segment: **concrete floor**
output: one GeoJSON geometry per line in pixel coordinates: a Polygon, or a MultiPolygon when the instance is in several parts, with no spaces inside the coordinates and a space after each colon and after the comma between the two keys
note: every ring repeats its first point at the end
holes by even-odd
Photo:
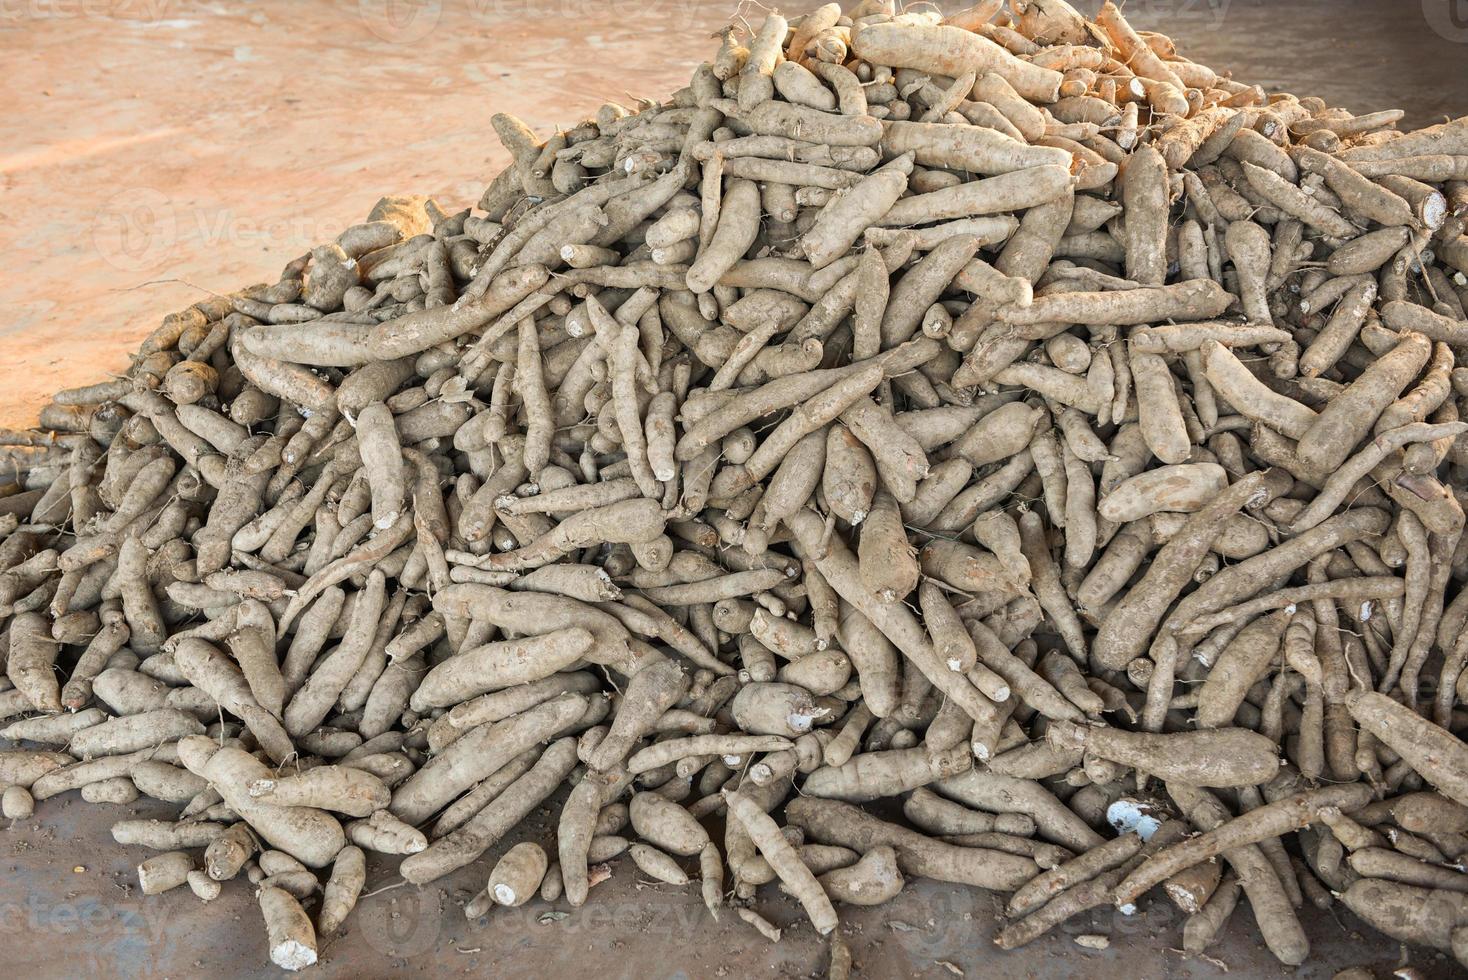
{"type": "MultiPolygon", "coordinates": [[[[29,425],[51,391],[114,371],[162,315],[210,291],[273,278],[285,262],[364,216],[383,193],[430,193],[453,208],[472,203],[505,159],[487,123],[492,111],[513,111],[543,132],[591,113],[601,101],[660,96],[683,84],[733,4],[720,0],[0,0],[0,364],[0,425],[29,425]]],[[[400,970],[523,976],[595,971],[602,977],[810,976],[823,967],[822,948],[790,902],[771,893],[760,909],[789,928],[785,942],[771,947],[736,920],[713,927],[693,895],[641,882],[624,861],[585,910],[557,920],[541,902],[470,925],[454,906],[482,884],[486,866],[476,865],[421,891],[401,886],[365,900],[342,939],[325,947],[327,968],[360,977],[400,970]]],[[[186,892],[143,900],[131,866],[145,855],[115,847],[105,833],[112,820],[149,807],[95,808],[68,797],[42,803],[37,818],[1,833],[0,938],[16,975],[271,975],[257,913],[245,887],[235,886],[207,910],[186,892]]],[[[1468,30],[1449,16],[1455,0],[1131,0],[1126,9],[1139,25],[1173,34],[1185,53],[1239,77],[1365,111],[1400,105],[1416,126],[1468,110],[1468,30]]],[[[1180,919],[1162,902],[1134,920],[1103,911],[1012,954],[991,947],[996,898],[919,881],[890,906],[845,912],[843,930],[867,976],[1031,976],[1088,978],[1276,976],[1285,972],[1260,947],[1242,908],[1210,961],[1179,956],[1180,919]],[[1073,944],[1081,932],[1110,935],[1113,948],[1096,952],[1073,944]]],[[[1302,975],[1325,978],[1343,965],[1370,964],[1381,975],[1408,960],[1431,976],[1454,972],[1444,959],[1363,933],[1348,912],[1308,916],[1316,957],[1302,975]]],[[[373,869],[372,889],[395,881],[386,863],[373,869]]]]}
{"type": "MultiPolygon", "coordinates": [[[[393,860],[375,856],[369,863],[368,890],[389,888],[362,900],[340,936],[322,943],[322,965],[333,976],[376,977],[411,969],[415,975],[529,977],[595,976],[596,980],[679,980],[818,977],[824,974],[826,950],[797,905],[771,885],[761,891],[757,910],[786,931],[780,944],[770,944],[730,913],[714,924],[692,888],[679,889],[645,880],[625,858],[580,911],[535,900],[518,909],[495,909],[486,919],[466,922],[461,906],[483,884],[494,858],[522,838],[553,846],[555,805],[541,811],[484,860],[420,889],[401,884],[393,860]]],[[[206,907],[185,888],[149,898],[137,892],[134,865],[150,852],[113,845],[107,829],[118,818],[170,816],[173,808],[154,802],[112,808],[85,804],[73,794],[41,803],[37,818],[0,831],[0,869],[9,885],[0,892],[0,935],[10,976],[275,977],[251,889],[242,882],[228,883],[221,897],[206,907]]],[[[1028,947],[1005,953],[991,946],[1003,901],[993,893],[916,880],[891,902],[878,908],[841,908],[842,931],[863,978],[1013,977],[1052,980],[1210,980],[1296,976],[1324,980],[1346,966],[1370,966],[1382,978],[1409,962],[1425,979],[1463,975],[1448,958],[1428,950],[1403,948],[1366,929],[1344,909],[1301,913],[1314,947],[1309,964],[1297,972],[1283,967],[1260,945],[1247,906],[1241,903],[1221,940],[1203,958],[1185,957],[1179,948],[1183,917],[1168,901],[1151,901],[1140,915],[1125,917],[1106,907],[1075,918],[1028,947]],[[1079,935],[1106,935],[1112,945],[1099,951],[1075,944],[1079,935]]]]}

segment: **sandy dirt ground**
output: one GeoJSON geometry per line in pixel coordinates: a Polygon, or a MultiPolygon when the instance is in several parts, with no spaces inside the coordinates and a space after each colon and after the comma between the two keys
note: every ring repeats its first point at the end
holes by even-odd
{"type": "MultiPolygon", "coordinates": [[[[276,277],[284,263],[363,217],[383,193],[431,193],[451,209],[471,204],[506,160],[488,124],[493,111],[513,112],[542,131],[576,122],[605,101],[660,97],[683,84],[737,4],[729,0],[0,0],[0,366],[0,426],[28,426],[51,392],[123,368],[129,352],[163,315],[205,295],[276,277]]],[[[1468,23],[1451,20],[1449,0],[1132,0],[1127,9],[1139,24],[1175,35],[1187,54],[1265,86],[1312,94],[1361,111],[1404,106],[1417,126],[1468,108],[1468,23]]],[[[815,5],[798,0],[787,13],[815,5]]]]}
{"type": "MultiPolygon", "coordinates": [[[[492,111],[512,111],[542,131],[578,120],[604,101],[660,96],[682,85],[734,5],[715,0],[0,0],[0,425],[28,426],[50,392],[116,371],[161,316],[206,294],[273,278],[288,260],[363,217],[383,193],[429,193],[454,209],[471,203],[505,160],[488,124],[492,111]]],[[[459,907],[486,876],[484,860],[427,888],[394,887],[393,863],[377,861],[366,898],[341,938],[324,944],[324,964],[333,975],[371,977],[404,970],[442,975],[649,977],[804,977],[821,973],[824,950],[792,902],[769,889],[759,908],[787,930],[785,942],[772,947],[736,920],[712,925],[694,895],[643,881],[624,860],[586,908],[568,917],[540,902],[467,923],[459,907]]],[[[145,855],[112,845],[106,827],[123,815],[166,815],[162,806],[91,807],[69,796],[43,803],[36,819],[0,831],[0,938],[14,975],[272,976],[256,908],[241,884],[206,909],[185,890],[145,901],[137,892],[133,865],[145,855]]],[[[1415,126],[1468,110],[1468,22],[1451,17],[1452,0],[1133,0],[1127,10],[1139,24],[1175,35],[1185,53],[1247,79],[1366,111],[1401,105],[1415,126]]],[[[999,900],[987,893],[918,881],[887,907],[844,913],[843,929],[865,976],[1107,978],[1287,976],[1261,947],[1243,908],[1209,959],[1180,956],[1180,916],[1160,901],[1131,919],[1107,910],[1076,920],[1022,951],[1001,955],[991,946],[999,900]],[[1091,950],[1074,943],[1083,933],[1110,937],[1110,949],[1091,950]]],[[[1325,978],[1344,965],[1370,964],[1380,976],[1409,961],[1429,977],[1453,973],[1444,957],[1386,942],[1339,908],[1306,916],[1317,955],[1300,975],[1325,978]]],[[[549,810],[516,838],[550,839],[549,810]]]]}

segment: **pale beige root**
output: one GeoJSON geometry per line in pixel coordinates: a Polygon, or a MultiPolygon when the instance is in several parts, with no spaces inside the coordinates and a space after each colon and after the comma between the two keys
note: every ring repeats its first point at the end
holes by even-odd
{"type": "Polygon", "coordinates": [[[912,170],[913,158],[910,154],[901,154],[855,186],[839,194],[821,210],[812,226],[800,239],[799,246],[806,257],[815,268],[824,268],[844,253],[859,239],[866,228],[879,222],[893,206],[906,188],[908,175],[912,170]]]}
{"type": "Polygon", "coordinates": [[[896,850],[889,845],[879,845],[863,853],[859,860],[850,866],[829,871],[817,879],[833,901],[862,906],[880,905],[897,896],[904,884],[904,879],[898,867],[896,850]]]}
{"type": "Polygon", "coordinates": [[[540,751],[537,747],[526,750],[489,776],[482,780],[470,791],[461,796],[441,813],[427,833],[430,838],[437,839],[459,828],[502,793],[508,786],[527,772],[540,756],[540,751]]]}
{"type": "Polygon", "coordinates": [[[588,695],[595,693],[596,685],[590,675],[583,671],[555,675],[540,681],[480,696],[455,706],[430,725],[428,736],[430,749],[436,753],[468,731],[484,723],[497,722],[564,693],[572,693],[588,695]]]}
{"type": "Polygon", "coordinates": [[[848,604],[842,602],[837,633],[837,638],[856,668],[864,702],[876,717],[886,717],[895,709],[900,681],[899,654],[893,643],[863,614],[848,604]]]}
{"type": "Polygon", "coordinates": [[[858,548],[858,559],[864,587],[884,602],[893,602],[908,596],[917,586],[919,575],[918,563],[912,554],[897,503],[890,494],[879,490],[873,500],[871,510],[862,524],[858,548]]]}
{"type": "Polygon", "coordinates": [[[284,807],[258,801],[249,795],[249,786],[257,780],[271,778],[270,770],[252,756],[240,749],[231,747],[220,748],[204,736],[190,735],[180,741],[180,759],[192,771],[206,779],[230,807],[268,842],[313,868],[326,867],[345,843],[345,836],[339,821],[323,810],[300,806],[284,807]]]}
{"type": "Polygon", "coordinates": [[[101,756],[126,754],[173,741],[186,735],[203,734],[204,726],[191,713],[171,708],[162,708],[109,720],[73,734],[69,743],[70,751],[81,758],[89,759],[101,756]]]}
{"type": "Polygon", "coordinates": [[[260,847],[259,839],[246,823],[240,822],[222,830],[217,837],[208,844],[205,851],[205,868],[210,878],[216,881],[230,880],[237,875],[260,847]]]}
{"type": "Polygon", "coordinates": [[[1168,167],[1161,154],[1151,146],[1140,147],[1128,157],[1120,173],[1121,195],[1125,219],[1126,278],[1145,286],[1162,285],[1167,273],[1166,238],[1169,207],[1168,190],[1168,167]]]}
{"type": "Polygon", "coordinates": [[[1351,852],[1347,859],[1350,867],[1364,877],[1380,879],[1428,888],[1458,892],[1468,891],[1468,876],[1450,868],[1435,866],[1410,855],[1385,847],[1361,847],[1351,852]]]}
{"type": "Polygon", "coordinates": [[[740,919],[753,927],[765,938],[771,942],[779,942],[783,931],[751,908],[739,907],[736,912],[740,919]]]}
{"type": "Polygon", "coordinates": [[[539,538],[513,551],[485,556],[479,567],[492,571],[519,571],[536,568],[549,564],[579,548],[606,542],[627,543],[645,543],[660,536],[665,526],[665,516],[657,500],[639,498],[586,509],[566,518],[539,538]]]}
{"type": "Polygon", "coordinates": [[[391,411],[381,402],[366,406],[355,420],[359,451],[372,495],[373,525],[379,529],[391,526],[397,519],[403,506],[407,491],[402,450],[391,411]]]}
{"type": "Polygon", "coordinates": [[[648,456],[646,435],[635,390],[635,380],[638,368],[638,329],[632,324],[617,325],[608,317],[599,317],[600,302],[591,296],[587,302],[594,319],[601,320],[599,330],[604,333],[611,353],[609,364],[612,374],[612,408],[633,479],[645,497],[657,497],[658,483],[648,456]]]}
{"type": "Polygon", "coordinates": [[[1181,463],[1158,467],[1129,478],[1101,498],[1097,507],[1099,515],[1109,521],[1119,524],[1140,519],[1158,511],[1192,513],[1201,509],[1228,485],[1227,474],[1220,465],[1209,463],[1181,463]]]}
{"type": "Polygon", "coordinates": [[[394,816],[415,825],[429,817],[479,780],[488,776],[530,747],[551,738],[580,718],[588,708],[588,700],[580,694],[566,693],[498,722],[484,723],[455,741],[396,788],[389,807],[394,816]]]}
{"type": "Polygon", "coordinates": [[[751,181],[735,179],[721,200],[718,223],[711,239],[688,270],[688,288],[695,293],[706,292],[738,261],[753,242],[759,228],[760,208],[758,186],[751,181]]]}
{"type": "Polygon", "coordinates": [[[405,859],[401,867],[404,878],[415,883],[431,881],[471,862],[491,847],[552,793],[570,773],[576,762],[575,739],[563,738],[551,743],[534,766],[462,826],[431,843],[429,847],[405,859]]]}
{"type": "Polygon", "coordinates": [[[575,908],[585,904],[592,883],[589,854],[600,809],[623,792],[630,783],[630,777],[624,770],[610,773],[590,773],[575,786],[562,809],[557,828],[557,854],[567,901],[575,908]]]}
{"type": "MultiPolygon", "coordinates": [[[[1163,847],[1182,836],[1185,830],[1181,821],[1166,821],[1158,827],[1136,855],[1128,859],[1120,866],[1101,872],[1067,888],[1039,908],[1002,929],[994,940],[1001,949],[1012,949],[1028,944],[1071,917],[1106,902],[1113,884],[1128,870],[1144,860],[1146,855],[1163,847]]],[[[1122,913],[1127,914],[1133,910],[1123,906],[1122,913]]]]}
{"type": "Polygon", "coordinates": [[[112,778],[89,783],[81,788],[80,796],[86,803],[127,804],[135,802],[141,794],[131,780],[123,776],[112,778]]]}
{"type": "Polygon", "coordinates": [[[904,874],[1001,890],[1013,890],[1038,873],[1039,868],[1033,859],[986,848],[966,848],[953,845],[872,816],[849,804],[831,800],[795,798],[786,805],[786,817],[789,822],[804,829],[809,836],[823,843],[839,844],[864,853],[878,846],[891,846],[897,853],[898,867],[904,874]]]}
{"type": "Polygon", "coordinates": [[[354,821],[346,825],[345,832],[350,841],[361,848],[381,853],[410,855],[422,852],[427,846],[427,837],[421,832],[400,820],[384,809],[378,809],[367,818],[354,821]]]}
{"type": "Polygon", "coordinates": [[[875,118],[832,114],[804,106],[772,100],[766,101],[746,111],[730,100],[714,100],[710,106],[735,117],[757,135],[797,136],[806,141],[825,145],[866,147],[876,145],[882,138],[880,123],[875,118]]]}
{"type": "MultiPolygon", "coordinates": [[[[843,379],[868,371],[874,366],[869,360],[836,369],[817,371],[774,380],[752,391],[735,397],[719,411],[706,415],[687,427],[676,448],[676,459],[685,462],[695,459],[710,446],[740,427],[768,414],[797,405],[821,393],[843,379]]],[[[937,342],[927,338],[915,340],[877,358],[878,365],[892,376],[907,371],[933,358],[938,352],[937,342]]],[[[876,385],[874,381],[871,386],[862,389],[863,394],[876,385]]]]}
{"type": "Polygon", "coordinates": [[[137,866],[137,873],[140,890],[146,895],[155,895],[187,883],[189,874],[194,870],[194,863],[191,855],[183,851],[171,851],[149,857],[137,866]]]}
{"type": "Polygon", "coordinates": [[[1404,335],[1394,348],[1376,360],[1349,386],[1329,401],[1321,413],[1299,437],[1298,452],[1301,462],[1327,474],[1344,462],[1353,447],[1371,430],[1380,414],[1417,375],[1426,364],[1431,352],[1431,342],[1421,334],[1409,333],[1404,335]]]}
{"type": "Polygon", "coordinates": [[[1040,837],[1079,852],[1100,844],[1103,839],[1063,803],[1036,781],[990,773],[976,769],[935,784],[934,788],[939,794],[970,807],[998,814],[1009,813],[1029,814],[1034,820],[1040,837]]]}
{"type": "Polygon", "coordinates": [[[1468,832],[1468,808],[1450,801],[1437,794],[1425,791],[1404,794],[1373,805],[1370,809],[1383,808],[1401,828],[1413,832],[1436,831],[1458,833],[1468,832]]]}
{"type": "Polygon", "coordinates": [[[955,699],[971,717],[987,717],[993,712],[992,705],[963,676],[948,670],[917,621],[901,603],[879,601],[865,590],[855,556],[834,540],[826,547],[820,546],[824,536],[822,522],[813,512],[805,511],[791,517],[790,526],[808,554],[825,556],[816,559],[817,567],[840,596],[874,624],[931,683],[955,699]]]}
{"type": "Polygon", "coordinates": [[[670,659],[647,666],[633,675],[609,731],[587,762],[596,770],[606,771],[622,762],[638,739],[651,730],[658,717],[679,698],[687,687],[688,679],[682,668],[670,659]]]}
{"type": "Polygon", "coordinates": [[[543,849],[535,843],[526,841],[515,845],[501,857],[492,870],[489,877],[488,890],[498,904],[509,907],[516,907],[529,900],[538,890],[548,869],[548,859],[543,849]]]}
{"type": "Polygon", "coordinates": [[[768,814],[739,793],[725,790],[724,798],[732,818],[743,825],[751,840],[774,869],[790,892],[802,905],[817,931],[823,935],[831,933],[838,924],[837,915],[825,890],[780,833],[780,828],[768,814]]]}
{"type": "Polygon", "coordinates": [[[1165,606],[1179,594],[1203,558],[1222,521],[1265,494],[1265,474],[1257,473],[1243,478],[1218,495],[1208,506],[1193,515],[1185,526],[1157,555],[1142,578],[1102,622],[1092,646],[1092,651],[1098,662],[1113,669],[1120,669],[1146,649],[1152,634],[1165,614],[1165,606]]]}
{"type": "Polygon", "coordinates": [[[710,755],[743,757],[749,754],[780,751],[790,748],[792,744],[789,739],[779,736],[763,735],[719,734],[712,733],[659,741],[632,754],[626,762],[629,772],[635,774],[659,768],[678,759],[710,755]]]}
{"type": "Polygon", "coordinates": [[[654,793],[640,792],[633,795],[628,806],[629,821],[638,835],[660,849],[679,856],[688,857],[700,853],[709,841],[709,835],[695,819],[683,807],[654,793]]]}
{"type": "Polygon", "coordinates": [[[122,820],[113,824],[111,832],[114,840],[119,843],[144,846],[157,850],[183,849],[210,845],[227,831],[224,825],[210,821],[201,820],[173,823],[155,820],[122,820]]]}
{"type": "Polygon", "coordinates": [[[1272,614],[1258,617],[1246,626],[1219,652],[1198,692],[1196,700],[1197,722],[1200,728],[1215,728],[1231,724],[1251,686],[1265,675],[1279,652],[1280,644],[1290,616],[1282,610],[1272,614]]]}
{"type": "Polygon", "coordinates": [[[1468,805],[1468,748],[1459,739],[1403,705],[1380,693],[1355,691],[1346,700],[1347,705],[1359,725],[1389,747],[1446,797],[1460,804],[1468,805]]]}
{"type": "Polygon", "coordinates": [[[852,50],[857,56],[871,63],[896,68],[913,68],[932,74],[954,77],[969,69],[999,74],[1024,98],[1044,103],[1056,101],[1062,74],[1019,60],[993,41],[958,27],[894,23],[864,25],[852,33],[852,50]]]}
{"type": "Polygon", "coordinates": [[[1143,892],[1181,870],[1241,846],[1260,843],[1314,822],[1325,809],[1337,809],[1348,812],[1363,806],[1369,801],[1370,793],[1366,787],[1356,784],[1310,791],[1281,799],[1247,812],[1198,837],[1171,847],[1152,857],[1117,886],[1116,901],[1120,904],[1135,901],[1143,892]]]}
{"type": "MultiPolygon", "coordinates": [[[[1248,897],[1253,915],[1265,944],[1280,961],[1289,965],[1300,965],[1309,955],[1310,943],[1294,912],[1287,893],[1272,864],[1256,844],[1244,843],[1223,853],[1248,897]]],[[[1169,794],[1185,816],[1207,836],[1233,822],[1229,810],[1207,791],[1180,785],[1168,787],[1169,794]]],[[[1205,943],[1218,924],[1210,921],[1198,938],[1205,943]]],[[[1226,906],[1215,911],[1225,920],[1230,908],[1226,906]]],[[[1188,841],[1173,847],[1187,846],[1188,841]]]]}
{"type": "Polygon", "coordinates": [[[996,297],[1003,296],[1017,302],[1026,302],[1031,294],[1024,285],[992,271],[992,267],[974,258],[980,243],[978,237],[955,235],[936,246],[906,270],[892,287],[884,312],[880,332],[882,346],[889,349],[913,336],[929,308],[961,273],[967,273],[970,278],[959,283],[964,288],[996,297]],[[1012,290],[1004,288],[1012,283],[1017,288],[1012,290]]]}
{"type": "Polygon", "coordinates": [[[1064,891],[1127,862],[1140,851],[1144,842],[1136,833],[1126,833],[1092,849],[1066,863],[1045,871],[1019,889],[1010,898],[1005,911],[1011,916],[1027,915],[1055,896],[1064,891]]]}
{"type": "Polygon", "coordinates": [[[1079,619],[1060,581],[1059,570],[1051,553],[1047,531],[1039,514],[1033,510],[1021,515],[1020,523],[1021,547],[1031,571],[1031,586],[1044,611],[1052,618],[1072,656],[1081,661],[1087,656],[1086,642],[1079,619]]]}
{"type": "Polygon", "coordinates": [[[191,890],[200,900],[207,903],[219,897],[223,889],[221,883],[210,878],[208,874],[200,870],[195,870],[188,873],[187,882],[191,890]]]}
{"type": "Polygon", "coordinates": [[[788,31],[788,21],[776,12],[767,15],[750,43],[746,60],[739,74],[740,107],[748,110],[773,97],[775,88],[772,76],[781,57],[788,31]]]}
{"type": "Polygon", "coordinates": [[[1129,348],[1128,361],[1138,406],[1139,423],[1146,443],[1159,460],[1167,464],[1182,464],[1191,453],[1191,444],[1171,371],[1165,359],[1159,355],[1145,353],[1129,348]]]}
{"type": "Polygon", "coordinates": [[[259,890],[258,901],[264,919],[271,960],[276,966],[289,971],[299,971],[317,963],[317,945],[315,929],[298,900],[282,888],[266,885],[259,890]]]}
{"type": "Polygon", "coordinates": [[[945,836],[995,832],[1026,837],[1035,833],[1035,820],[1022,814],[994,814],[973,810],[943,798],[924,788],[917,788],[908,795],[903,807],[903,815],[917,827],[935,835],[945,836]]]}
{"type": "Polygon", "coordinates": [[[175,663],[183,676],[211,698],[223,709],[240,718],[276,764],[284,763],[295,751],[290,736],[275,716],[260,706],[242,673],[223,653],[201,639],[187,638],[179,641],[173,653],[175,663]]]}
{"type": "MultiPolygon", "coordinates": [[[[1047,718],[1054,720],[1080,721],[1084,719],[1083,711],[1069,700],[1019,656],[1007,649],[1003,640],[982,620],[972,619],[965,624],[970,637],[974,643],[980,668],[1001,681],[1002,687],[986,679],[982,682],[993,697],[1002,691],[1007,695],[1000,703],[1006,702],[1011,694],[1047,718]]],[[[983,676],[979,671],[969,671],[970,679],[983,676]]]]}
{"type": "Polygon", "coordinates": [[[894,156],[913,152],[915,163],[927,167],[939,167],[989,175],[1050,165],[1070,167],[1070,156],[1065,150],[1055,147],[1031,146],[995,130],[979,127],[966,128],[934,123],[895,121],[883,121],[883,151],[894,156]]]}
{"type": "MultiPolygon", "coordinates": [[[[931,635],[937,652],[951,670],[966,671],[973,668],[977,661],[977,651],[962,622],[949,600],[941,589],[930,581],[924,581],[919,587],[919,601],[924,620],[931,635]]],[[[985,693],[999,702],[1009,695],[1006,687],[999,697],[1000,691],[996,689],[985,689],[985,693]]]]}
{"type": "Polygon", "coordinates": [[[1352,883],[1340,898],[1349,909],[1375,928],[1398,940],[1452,951],[1457,955],[1462,946],[1454,942],[1454,936],[1468,920],[1468,897],[1461,893],[1420,887],[1378,879],[1363,877],[1352,883]]]}
{"type": "Polygon", "coordinates": [[[358,595],[344,640],[314,668],[303,685],[291,698],[285,709],[283,719],[287,730],[296,738],[321,724],[353,677],[362,667],[371,649],[375,632],[386,601],[385,577],[380,570],[374,570],[368,577],[366,585],[358,595]]]}
{"type": "Polygon", "coordinates": [[[12,785],[7,787],[0,796],[0,815],[9,820],[16,821],[30,819],[34,813],[34,799],[24,786],[12,785]]]}
{"type": "Polygon", "coordinates": [[[1251,786],[1266,782],[1278,775],[1280,764],[1277,746],[1266,736],[1240,728],[1223,728],[1192,732],[1162,733],[1136,733],[1104,726],[1080,726],[1061,721],[1051,723],[1047,736],[1051,741],[1078,746],[1101,758],[1146,771],[1162,779],[1206,787],[1251,786]]]}
{"type": "Polygon", "coordinates": [[[354,908],[365,884],[366,877],[365,854],[359,847],[349,845],[343,848],[334,859],[330,876],[325,885],[317,920],[317,934],[330,936],[338,930],[354,908]]]}
{"type": "Polygon", "coordinates": [[[1439,439],[1454,440],[1468,430],[1468,423],[1454,422],[1436,425],[1420,422],[1414,422],[1383,431],[1364,448],[1349,459],[1324,480],[1320,493],[1295,519],[1291,526],[1291,531],[1298,532],[1308,530],[1330,515],[1357,485],[1383,463],[1390,454],[1404,446],[1430,443],[1439,439]]]}
{"type": "Polygon", "coordinates": [[[1237,875],[1232,870],[1224,873],[1221,882],[1203,906],[1188,917],[1184,924],[1183,935],[1183,948],[1191,953],[1199,953],[1206,949],[1226,924],[1236,906],[1241,893],[1241,886],[1237,875]]]}
{"type": "Polygon", "coordinates": [[[885,227],[902,226],[937,220],[949,220],[999,214],[1037,207],[1065,197],[1072,189],[1074,181],[1067,167],[1048,165],[1013,171],[904,198],[887,210],[878,223],[885,227]]]}
{"type": "Polygon", "coordinates": [[[228,647],[258,703],[277,718],[282,715],[285,699],[285,682],[274,653],[275,626],[273,611],[259,600],[245,599],[233,612],[235,629],[227,639],[228,647]]]}
{"type": "Polygon", "coordinates": [[[74,734],[105,722],[110,716],[102,709],[93,707],[72,713],[53,715],[43,715],[14,722],[0,731],[0,737],[13,741],[28,741],[61,747],[65,747],[70,741],[74,734]]]}
{"type": "Polygon", "coordinates": [[[519,640],[496,641],[461,653],[429,671],[412,694],[410,705],[415,710],[422,711],[436,707],[452,707],[487,692],[544,679],[573,664],[589,650],[595,639],[589,631],[573,627],[519,640]]]}
{"type": "Polygon", "coordinates": [[[445,341],[485,327],[546,283],[550,273],[544,266],[526,265],[506,272],[485,282],[487,290],[473,303],[457,304],[418,311],[378,324],[372,332],[369,343],[372,356],[387,360],[419,353],[445,341]]]}
{"type": "Polygon", "coordinates": [[[60,687],[52,667],[60,651],[60,645],[51,639],[49,626],[42,615],[32,612],[23,612],[15,616],[9,631],[9,655],[6,665],[7,675],[16,689],[21,691],[35,710],[48,713],[61,711],[60,687]]]}
{"type": "MultiPolygon", "coordinates": [[[[776,872],[761,856],[742,823],[736,820],[725,820],[724,850],[729,871],[737,886],[753,887],[776,880],[776,872]]],[[[740,792],[758,808],[772,810],[791,789],[791,776],[787,773],[774,777],[762,784],[750,782],[740,787],[740,792]]],[[[721,795],[718,799],[722,806],[723,801],[721,795]]]]}
{"type": "Polygon", "coordinates": [[[748,683],[743,686],[730,704],[730,711],[742,730],[756,734],[792,738],[809,732],[817,721],[824,717],[827,710],[818,706],[812,694],[803,687],[773,681],[748,683]]]}
{"type": "Polygon", "coordinates": [[[282,806],[306,806],[334,811],[357,817],[365,817],[387,806],[391,798],[390,790],[378,777],[364,770],[343,766],[321,766],[296,774],[256,780],[249,785],[248,792],[252,798],[282,806]]]}
{"type": "Polygon", "coordinates": [[[946,750],[935,751],[926,747],[861,753],[842,765],[822,767],[809,774],[801,790],[811,796],[861,802],[898,794],[956,774],[973,767],[973,757],[968,745],[962,742],[946,750]]]}
{"type": "Polygon", "coordinates": [[[719,910],[723,904],[723,880],[724,872],[723,861],[716,844],[711,841],[700,850],[699,856],[700,876],[700,890],[703,901],[711,916],[718,922],[719,910]]]}

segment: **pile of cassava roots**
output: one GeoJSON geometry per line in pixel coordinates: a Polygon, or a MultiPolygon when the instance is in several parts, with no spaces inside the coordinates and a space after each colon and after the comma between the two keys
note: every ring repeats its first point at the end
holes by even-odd
{"type": "Polygon", "coordinates": [[[59,393],[34,430],[5,432],[13,478],[0,498],[4,816],[23,821],[61,793],[123,807],[143,796],[179,805],[176,820],[119,819],[111,835],[138,855],[142,891],[252,889],[276,965],[308,967],[364,890],[367,852],[403,856],[376,880],[420,886],[475,864],[471,918],[534,900],[577,908],[610,872],[697,886],[709,911],[779,938],[760,906],[783,888],[830,944],[830,975],[851,971],[838,910],[888,901],[917,876],[1005,893],[998,946],[1014,949],[1087,909],[1173,902],[1186,916],[1180,945],[1201,955],[1234,914],[1286,965],[1310,956],[1297,909],[1340,903],[1382,933],[1468,959],[1468,535],[1468,366],[1468,118],[1403,134],[1395,110],[1361,115],[1239,82],[1180,56],[1167,37],[1135,30],[1109,1],[1090,22],[1061,0],[990,0],[949,17],[865,0],[725,31],[716,52],[668,102],[602,106],[592,119],[546,136],[503,114],[492,125],[513,158],[475,208],[448,214],[427,198],[384,198],[364,221],[288,264],[278,281],[207,298],[162,320],[121,377],[59,393]],[[524,833],[549,806],[554,834],[524,833]]]}

